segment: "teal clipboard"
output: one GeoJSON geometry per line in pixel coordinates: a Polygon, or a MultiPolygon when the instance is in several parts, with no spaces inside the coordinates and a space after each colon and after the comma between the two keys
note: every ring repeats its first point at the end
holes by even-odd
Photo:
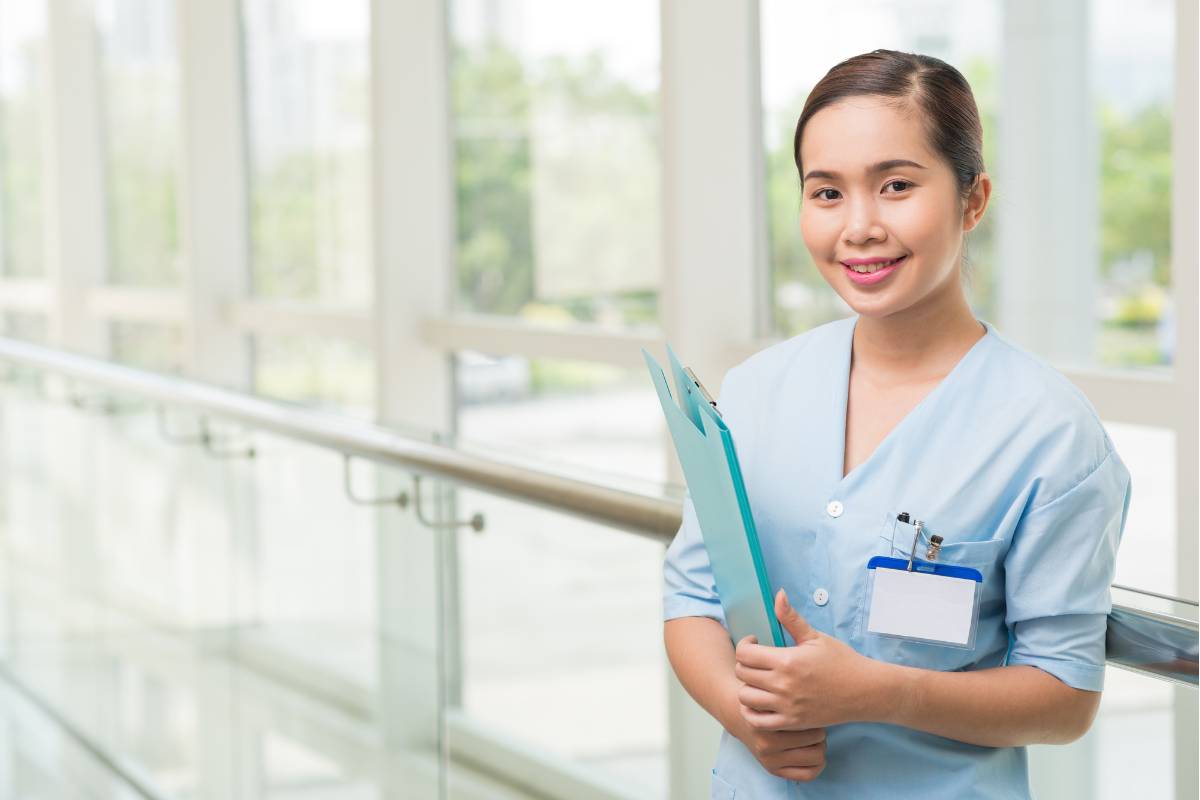
{"type": "Polygon", "coordinates": [[[678,405],[673,399],[661,366],[643,347],[642,352],[658,395],[684,474],[699,523],[728,628],[735,643],[747,635],[755,635],[759,643],[785,647],[783,631],[774,613],[774,601],[732,436],[720,413],[702,396],[699,386],[688,375],[668,344],[667,351],[678,395],[678,405]]]}

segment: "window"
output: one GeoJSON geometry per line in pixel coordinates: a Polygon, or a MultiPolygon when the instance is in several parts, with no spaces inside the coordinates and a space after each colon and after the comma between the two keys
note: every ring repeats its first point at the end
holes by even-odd
{"type": "Polygon", "coordinates": [[[110,267],[109,282],[120,284],[172,286],[180,284],[181,274],[178,211],[179,118],[180,110],[175,4],[169,0],[100,0],[95,11],[100,38],[106,126],[110,267]]]}
{"type": "Polygon", "coordinates": [[[452,77],[457,207],[457,307],[464,311],[515,316],[542,322],[585,322],[616,327],[656,323],[660,267],[659,243],[660,209],[657,144],[658,34],[657,6],[631,0],[607,3],[461,0],[452,5],[452,77]]]}
{"type": "Polygon", "coordinates": [[[1172,0],[1153,0],[1135,7],[1113,0],[1093,0],[1089,43],[1095,122],[1099,130],[1100,214],[1099,304],[1096,318],[1100,327],[1097,360],[1107,366],[1133,367],[1171,364],[1173,357],[1174,306],[1170,277],[1171,262],[1172,120],[1174,41],[1174,5],[1172,0]]]}
{"type": "Polygon", "coordinates": [[[0,276],[34,277],[46,274],[43,253],[43,184],[41,174],[42,105],[45,88],[43,69],[46,28],[46,4],[37,0],[0,0],[0,276]]]}
{"type": "Polygon", "coordinates": [[[371,292],[369,146],[369,16],[367,0],[245,0],[243,7],[250,159],[252,292],[263,297],[314,300],[342,305],[365,305],[371,292]]]}
{"type": "Polygon", "coordinates": [[[109,324],[112,359],[152,371],[168,373],[182,373],[183,355],[183,331],[181,326],[121,321],[109,324]]]}

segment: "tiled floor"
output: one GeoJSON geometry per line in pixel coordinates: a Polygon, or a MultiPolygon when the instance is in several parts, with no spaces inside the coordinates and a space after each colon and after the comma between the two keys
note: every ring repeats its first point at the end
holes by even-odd
{"type": "Polygon", "coordinates": [[[211,637],[189,637],[149,629],[117,613],[100,608],[36,578],[5,568],[3,574],[4,664],[23,691],[0,679],[0,798],[121,800],[140,796],[80,746],[23,692],[51,706],[90,741],[124,766],[156,796],[200,800],[318,800],[383,800],[387,798],[438,798],[521,800],[528,797],[457,764],[446,772],[435,745],[386,748],[376,724],[232,663],[213,649],[211,637]]]}

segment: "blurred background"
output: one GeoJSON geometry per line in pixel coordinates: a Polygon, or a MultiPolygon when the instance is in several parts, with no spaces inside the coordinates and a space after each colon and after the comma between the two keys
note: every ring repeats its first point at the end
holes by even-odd
{"type": "MultiPolygon", "coordinates": [[[[1193,623],[1197,593],[1197,7],[1188,1],[851,0],[846,3],[526,0],[0,0],[0,662],[0,798],[688,798],[705,796],[718,729],[673,680],[661,646],[661,563],[683,484],[639,350],[671,343],[715,390],[726,369],[766,345],[852,313],[820,278],[800,237],[791,133],[809,90],[839,60],[880,47],[933,54],[960,68],[975,90],[994,193],[984,224],[968,237],[969,296],[976,315],[1065,372],[1093,402],[1134,479],[1113,602],[1193,623]],[[485,480],[418,468],[403,452],[474,468],[485,480]],[[262,401],[229,415],[235,395],[262,401]],[[526,489],[504,492],[501,467],[526,489]]],[[[1110,665],[1101,714],[1091,732],[1071,746],[1030,748],[1034,790],[1053,798],[1196,798],[1196,691],[1110,665]]]]}

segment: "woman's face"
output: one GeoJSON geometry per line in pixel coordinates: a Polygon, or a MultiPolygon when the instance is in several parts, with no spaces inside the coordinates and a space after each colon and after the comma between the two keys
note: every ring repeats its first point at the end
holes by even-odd
{"type": "Polygon", "coordinates": [[[985,175],[965,209],[960,209],[956,179],[949,165],[930,149],[917,113],[905,114],[872,95],[847,98],[817,112],[806,125],[801,144],[801,161],[805,170],[800,229],[806,245],[824,278],[857,314],[879,318],[919,306],[955,301],[962,294],[958,271],[964,231],[974,228],[982,214],[990,187],[985,175]],[[877,270],[872,275],[852,270],[856,261],[902,259],[881,269],[876,263],[857,267],[861,270],[877,270]]]}

